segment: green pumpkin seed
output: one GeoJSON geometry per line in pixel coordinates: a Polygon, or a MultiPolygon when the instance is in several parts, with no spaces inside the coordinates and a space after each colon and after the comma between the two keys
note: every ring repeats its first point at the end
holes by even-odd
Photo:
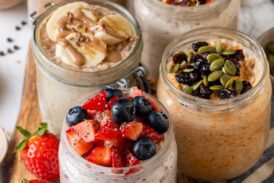
{"type": "Polygon", "coordinates": [[[229,75],[225,74],[224,73],[220,79],[221,84],[224,86],[225,86],[227,82],[231,77],[229,75]]]}
{"type": "Polygon", "coordinates": [[[194,91],[198,89],[203,82],[203,80],[200,81],[192,86],[192,87],[194,91]]]}
{"type": "Polygon", "coordinates": [[[191,87],[185,87],[183,90],[184,92],[191,95],[193,92],[193,88],[191,87]]]}
{"type": "Polygon", "coordinates": [[[270,42],[266,45],[266,48],[269,52],[274,54],[274,41],[270,42]]]}
{"type": "Polygon", "coordinates": [[[224,50],[222,53],[222,55],[226,55],[226,56],[235,54],[235,51],[233,50],[224,50]]]}
{"type": "Polygon", "coordinates": [[[195,70],[193,69],[184,69],[183,72],[188,72],[186,73],[192,72],[195,70]]]}
{"type": "Polygon", "coordinates": [[[238,79],[234,81],[234,90],[237,94],[241,94],[241,92],[243,89],[243,85],[242,81],[241,81],[238,79]]]}
{"type": "Polygon", "coordinates": [[[214,85],[210,87],[210,90],[217,91],[224,89],[225,88],[221,85],[214,85]]]}
{"type": "Polygon", "coordinates": [[[180,68],[180,64],[175,64],[172,69],[171,71],[172,73],[176,73],[179,69],[180,68]]]}
{"type": "Polygon", "coordinates": [[[221,58],[223,57],[216,53],[212,53],[208,55],[207,58],[208,62],[210,62],[210,63],[217,59],[221,58]]]}
{"type": "Polygon", "coordinates": [[[215,43],[216,51],[217,53],[221,53],[223,49],[221,40],[217,40],[215,43]]]}
{"type": "Polygon", "coordinates": [[[210,82],[212,82],[217,80],[220,79],[220,78],[222,75],[223,74],[222,71],[216,71],[212,72],[210,75],[209,73],[208,80],[210,82]]]}
{"type": "Polygon", "coordinates": [[[208,52],[213,53],[211,52],[216,52],[216,49],[214,47],[208,46],[203,46],[199,48],[198,51],[199,54],[204,54],[202,53],[208,52]]]}
{"type": "Polygon", "coordinates": [[[179,69],[183,69],[187,66],[187,62],[185,61],[183,61],[180,65],[179,69]]]}
{"type": "Polygon", "coordinates": [[[229,79],[226,83],[225,88],[229,88],[227,89],[232,88],[234,82],[234,78],[229,79]]]}
{"type": "Polygon", "coordinates": [[[207,76],[204,76],[203,78],[203,82],[204,86],[208,86],[208,80],[207,76]]]}
{"type": "Polygon", "coordinates": [[[210,65],[210,71],[214,71],[221,70],[225,63],[224,59],[223,58],[219,58],[219,59],[213,61],[210,65]]]}
{"type": "Polygon", "coordinates": [[[194,53],[193,52],[189,52],[187,56],[187,61],[189,64],[192,60],[194,53]]]}
{"type": "Polygon", "coordinates": [[[234,76],[235,75],[237,70],[235,64],[231,61],[227,60],[225,63],[223,68],[224,72],[224,73],[234,76]]]}

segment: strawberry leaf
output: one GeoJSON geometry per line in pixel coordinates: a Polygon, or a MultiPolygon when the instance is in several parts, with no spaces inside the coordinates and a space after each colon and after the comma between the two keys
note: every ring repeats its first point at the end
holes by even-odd
{"type": "Polygon", "coordinates": [[[17,126],[16,129],[23,135],[27,138],[30,138],[31,137],[31,133],[19,126],[17,126]]]}
{"type": "Polygon", "coordinates": [[[21,141],[17,147],[16,146],[16,151],[20,151],[24,149],[26,147],[28,140],[26,139],[22,141],[21,141]]]}
{"type": "Polygon", "coordinates": [[[28,183],[28,180],[24,178],[21,182],[22,183],[28,183]]]}
{"type": "Polygon", "coordinates": [[[43,136],[47,131],[47,123],[41,123],[39,128],[37,132],[35,134],[39,136],[43,136]]]}

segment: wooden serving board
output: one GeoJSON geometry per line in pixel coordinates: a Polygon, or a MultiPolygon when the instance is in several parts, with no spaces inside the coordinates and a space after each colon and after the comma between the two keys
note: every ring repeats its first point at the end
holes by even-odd
{"type": "MultiPolygon", "coordinates": [[[[36,83],[36,72],[35,63],[32,56],[31,49],[29,49],[28,58],[25,73],[23,93],[21,106],[20,111],[18,118],[17,125],[21,126],[31,132],[34,132],[38,127],[41,120],[39,113],[39,110],[36,83]]],[[[6,178],[7,182],[12,183],[19,183],[24,178],[29,179],[27,180],[38,179],[26,169],[23,162],[20,159],[19,153],[12,154],[11,159],[8,164],[8,174],[6,178]]],[[[15,149],[16,145],[23,139],[23,136],[16,130],[13,135],[12,138],[11,153],[15,149]]],[[[185,176],[181,176],[178,181],[178,183],[195,183],[185,176]]]]}

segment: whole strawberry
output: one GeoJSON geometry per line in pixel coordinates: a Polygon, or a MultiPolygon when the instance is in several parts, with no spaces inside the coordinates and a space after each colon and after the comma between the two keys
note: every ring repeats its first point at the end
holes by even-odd
{"type": "Polygon", "coordinates": [[[46,181],[38,180],[30,180],[24,179],[20,182],[23,183],[48,183],[46,181]]]}
{"type": "Polygon", "coordinates": [[[33,135],[21,127],[17,126],[17,130],[19,130],[26,138],[17,146],[16,150],[21,152],[21,157],[27,169],[38,177],[44,180],[53,181],[58,180],[59,176],[59,166],[58,157],[59,139],[55,136],[47,132],[47,123],[41,123],[39,128],[33,135]]]}

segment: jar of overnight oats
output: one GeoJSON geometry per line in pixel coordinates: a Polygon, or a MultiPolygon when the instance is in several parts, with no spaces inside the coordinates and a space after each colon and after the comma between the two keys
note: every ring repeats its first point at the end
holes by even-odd
{"type": "Polygon", "coordinates": [[[135,15],[142,29],[144,40],[144,47],[141,62],[149,72],[149,79],[153,82],[157,81],[162,54],[169,43],[176,37],[186,32],[195,28],[202,27],[219,26],[224,27],[237,28],[238,13],[240,8],[240,1],[236,0],[214,0],[210,1],[206,4],[187,7],[183,6],[166,4],[165,2],[174,1],[172,0],[152,0],[149,1],[145,0],[137,0],[139,1],[134,1],[135,15]]]}
{"type": "Polygon", "coordinates": [[[271,98],[272,92],[268,64],[264,52],[259,43],[240,32],[223,28],[214,27],[212,28],[204,28],[193,30],[182,35],[174,40],[167,48],[164,52],[160,68],[160,77],[158,83],[157,97],[167,109],[171,117],[171,121],[175,127],[176,138],[178,146],[178,169],[181,174],[185,174],[196,179],[211,181],[222,181],[233,178],[242,174],[250,168],[259,158],[264,151],[268,136],[270,123],[271,109],[271,98]]]}
{"type": "MultiPolygon", "coordinates": [[[[127,153],[126,155],[127,148],[131,145],[127,145],[126,149],[119,152],[126,153],[122,156],[126,159],[124,164],[128,164],[127,159],[133,164],[127,167],[115,168],[111,165],[106,166],[91,162],[90,154],[98,156],[93,153],[98,145],[93,146],[94,150],[87,150],[88,154],[83,152],[83,144],[79,145],[74,135],[69,133],[73,132],[77,129],[81,129],[81,133],[83,128],[72,126],[68,127],[68,117],[66,117],[61,134],[61,140],[59,148],[60,183],[67,183],[126,183],[130,182],[139,183],[176,183],[177,147],[174,132],[173,125],[169,123],[169,127],[163,135],[164,136],[163,140],[157,144],[157,153],[149,159],[140,161],[138,163],[134,163],[136,160],[133,154],[130,159],[127,153]],[[78,153],[82,151],[82,157],[78,153]],[[74,147],[72,147],[71,142],[73,142],[74,147]]],[[[158,105],[157,110],[166,115],[168,120],[169,116],[165,108],[153,97],[147,94],[141,94],[145,97],[154,100],[153,105],[158,105]]],[[[125,99],[127,94],[132,99],[131,90],[123,89],[123,96],[120,97],[125,99]]],[[[97,120],[95,116],[95,119],[89,119],[86,121],[78,123],[78,125],[84,124],[86,122],[93,122],[97,120]]],[[[103,159],[106,160],[105,155],[108,154],[103,152],[100,159],[96,161],[100,163],[103,159]]],[[[105,142],[105,148],[116,148],[111,146],[112,142],[110,140],[107,146],[105,142]]],[[[154,135],[150,132],[152,138],[157,139],[158,133],[153,133],[154,135]]],[[[100,130],[95,133],[95,141],[98,136],[100,130]]],[[[82,108],[86,108],[89,104],[82,104],[82,108]]],[[[104,120],[105,125],[110,122],[104,120]]],[[[101,122],[99,120],[99,124],[103,129],[101,122]]],[[[136,126],[134,132],[138,131],[136,126]]],[[[90,98],[88,102],[93,101],[90,98]]],[[[132,142],[136,144],[136,141],[130,141],[132,142]]],[[[136,122],[135,118],[132,123],[136,122]]],[[[78,130],[76,133],[81,134],[78,130]]],[[[115,139],[113,136],[112,141],[115,139]]],[[[101,113],[97,113],[96,116],[101,113]]],[[[125,121],[122,125],[126,123],[125,121]]],[[[145,127],[143,127],[144,132],[145,127]]]]}
{"type": "Polygon", "coordinates": [[[81,96],[95,92],[101,89],[107,84],[127,87],[137,85],[144,89],[149,88],[143,77],[143,69],[139,67],[139,63],[142,47],[142,37],[140,28],[137,22],[129,12],[120,6],[109,1],[91,0],[80,2],[74,0],[60,3],[50,8],[36,19],[35,24],[34,37],[32,46],[32,50],[37,70],[37,86],[41,116],[43,121],[48,121],[49,129],[52,133],[59,134],[62,125],[63,117],[69,106],[81,96]]]}

